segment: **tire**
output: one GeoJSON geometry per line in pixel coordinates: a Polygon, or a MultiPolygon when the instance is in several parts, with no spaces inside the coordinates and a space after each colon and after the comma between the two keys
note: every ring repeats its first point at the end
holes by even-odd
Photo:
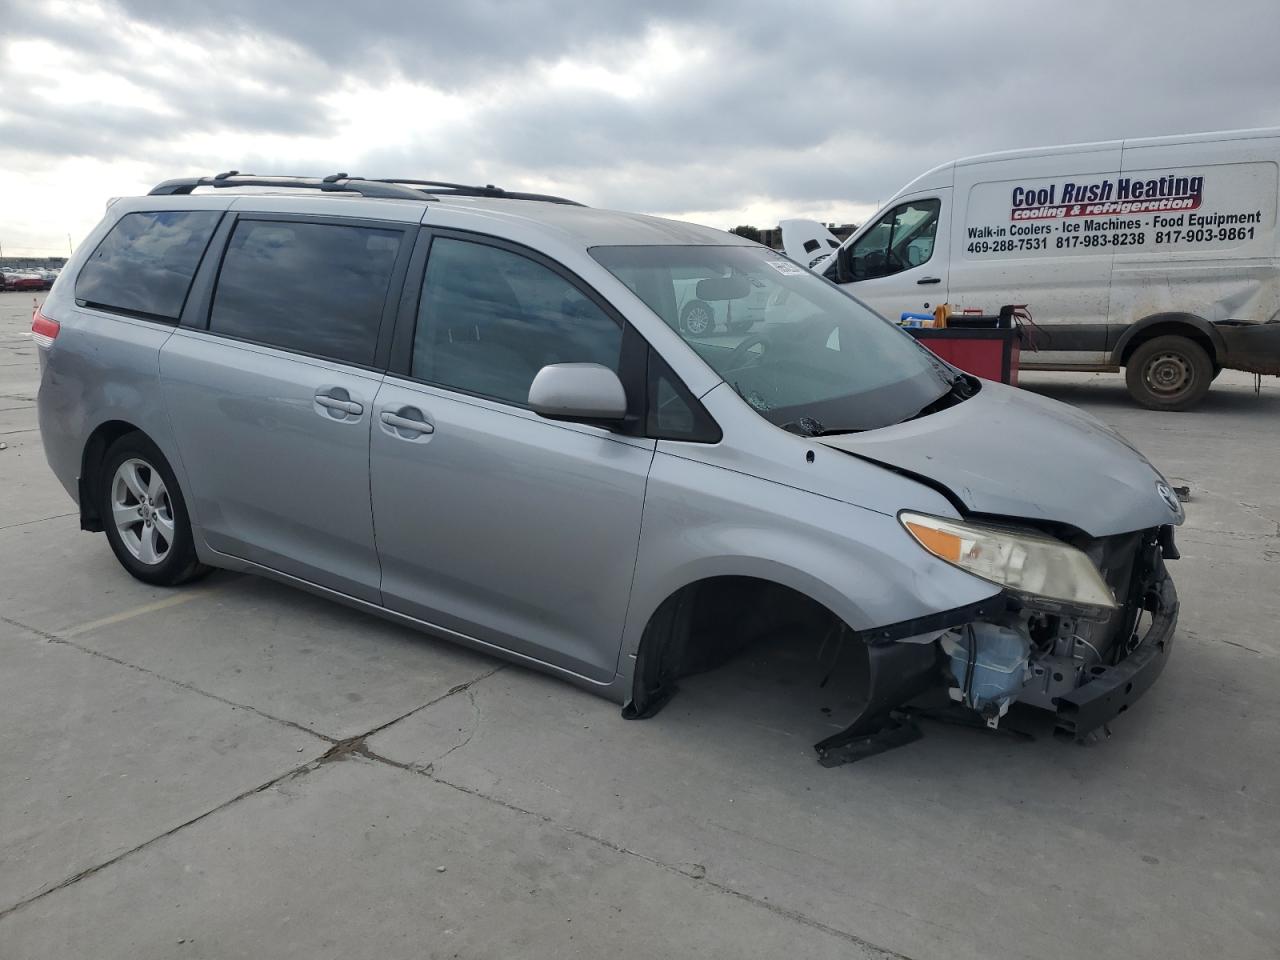
{"type": "Polygon", "coordinates": [[[107,449],[98,486],[99,509],[109,544],[121,565],[136,579],[153,585],[175,586],[204,575],[209,569],[198,561],[185,501],[170,465],[152,441],[139,431],[121,437],[107,449]]]}
{"type": "Polygon", "coordinates": [[[1126,362],[1126,381],[1131,397],[1147,409],[1166,411],[1181,411],[1191,408],[1201,401],[1209,389],[1214,376],[1214,364],[1204,349],[1195,341],[1179,335],[1162,335],[1140,344],[1126,362]]]}
{"type": "Polygon", "coordinates": [[[708,303],[700,300],[693,300],[686,304],[680,315],[680,327],[681,331],[691,336],[703,336],[713,333],[715,329],[714,311],[708,303]]]}

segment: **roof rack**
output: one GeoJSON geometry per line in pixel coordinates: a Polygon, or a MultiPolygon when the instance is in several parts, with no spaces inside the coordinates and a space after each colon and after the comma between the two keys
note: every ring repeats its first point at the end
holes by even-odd
{"type": "Polygon", "coordinates": [[[549,202],[582,206],[574,201],[549,195],[507,191],[494,185],[476,186],[440,181],[392,178],[369,179],[337,173],[322,178],[282,175],[260,176],[232,170],[209,177],[195,177],[171,179],[158,184],[149,191],[149,195],[189,195],[198,187],[224,188],[249,186],[315,190],[326,192],[354,194],[365,197],[425,200],[439,199],[437,195],[488,197],[549,202]]]}
{"type": "Polygon", "coordinates": [[[576,201],[558,196],[535,193],[509,191],[491,184],[479,186],[440,181],[397,178],[377,178],[374,182],[430,188],[429,193],[436,195],[474,196],[538,201],[581,206],[585,205],[576,201]]]}
{"type": "Polygon", "coordinates": [[[235,187],[271,187],[297,189],[309,189],[327,192],[356,194],[365,197],[427,200],[432,198],[423,191],[395,184],[349,177],[344,173],[335,174],[322,178],[294,176],[259,176],[232,170],[209,177],[180,178],[164,181],[151,189],[148,195],[188,195],[198,187],[230,188],[235,187]]]}

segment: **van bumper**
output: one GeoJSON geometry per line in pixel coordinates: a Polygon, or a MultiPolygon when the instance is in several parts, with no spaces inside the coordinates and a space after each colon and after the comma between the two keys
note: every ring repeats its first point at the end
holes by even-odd
{"type": "Polygon", "coordinates": [[[1093,668],[1098,672],[1082,686],[1058,698],[1055,736],[1075,740],[1086,736],[1123,712],[1146,692],[1163,671],[1171,652],[1179,608],[1176,590],[1161,561],[1158,569],[1163,577],[1149,595],[1148,607],[1152,615],[1152,622],[1135,650],[1117,664],[1093,668]]]}
{"type": "Polygon", "coordinates": [[[1227,320],[1215,323],[1214,328],[1222,337],[1224,353],[1219,362],[1223,368],[1268,375],[1280,375],[1280,321],[1257,323],[1242,321],[1227,320]]]}

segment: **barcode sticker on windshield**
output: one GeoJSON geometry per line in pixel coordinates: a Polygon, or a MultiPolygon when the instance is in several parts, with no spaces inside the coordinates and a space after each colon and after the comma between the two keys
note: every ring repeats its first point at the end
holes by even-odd
{"type": "Polygon", "coordinates": [[[799,276],[805,273],[803,268],[789,261],[783,260],[764,261],[780,273],[786,276],[799,276]]]}

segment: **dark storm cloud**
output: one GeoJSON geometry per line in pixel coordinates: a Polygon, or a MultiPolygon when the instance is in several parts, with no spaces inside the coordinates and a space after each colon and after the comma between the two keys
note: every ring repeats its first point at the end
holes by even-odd
{"type": "Polygon", "coordinates": [[[676,19],[700,19],[730,4],[702,4],[685,0],[591,0],[584,2],[557,0],[471,0],[464,2],[421,3],[416,0],[380,0],[359,4],[338,0],[312,0],[299,4],[253,0],[121,0],[126,14],[178,30],[205,27],[287,38],[335,69],[375,79],[395,71],[445,90],[466,89],[498,74],[518,73],[528,62],[599,49],[640,36],[649,24],[676,19]]]}
{"type": "Polygon", "coordinates": [[[927,167],[964,154],[1040,144],[1280,124],[1280,80],[1272,48],[1280,29],[1280,7],[1271,0],[1209,7],[1199,2],[866,4],[803,8],[747,2],[475,2],[425,5],[413,2],[261,4],[247,0],[122,0],[111,17],[118,26],[143,22],[227,55],[223,73],[158,74],[124,54],[106,31],[55,16],[31,0],[6,17],[6,37],[44,37],[162,99],[164,112],[121,104],[92,111],[63,107],[34,89],[16,90],[0,71],[11,119],[0,126],[0,148],[29,156],[149,157],[202,169],[357,169],[368,175],[398,174],[505,182],[550,181],[591,202],[658,212],[737,210],[751,203],[837,208],[876,203],[927,167]],[[324,134],[335,122],[320,97],[352,80],[376,83],[404,78],[475,101],[466,121],[439,131],[426,112],[348,157],[188,157],[171,146],[184,133],[324,134]],[[601,90],[544,87],[536,69],[569,56],[626,71],[655,27],[674,39],[679,80],[670,86],[660,69],[650,78],[657,93],[623,97],[601,90]],[[257,55],[234,53],[248,39],[257,55]]]}

